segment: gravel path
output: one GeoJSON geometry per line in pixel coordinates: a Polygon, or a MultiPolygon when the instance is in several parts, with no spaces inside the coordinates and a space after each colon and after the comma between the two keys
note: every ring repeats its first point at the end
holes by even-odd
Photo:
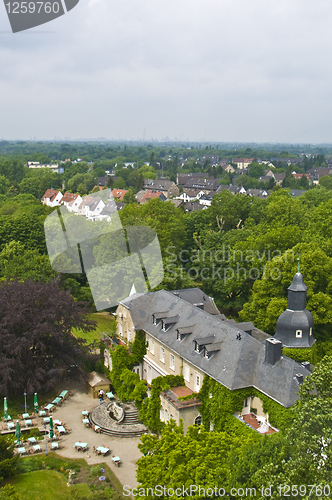
{"type": "MultiPolygon", "coordinates": [[[[103,462],[107,463],[119,480],[122,485],[127,485],[133,488],[137,486],[136,475],[136,461],[142,456],[137,446],[141,438],[123,438],[110,436],[96,433],[93,429],[85,427],[82,423],[82,411],[86,410],[90,411],[98,405],[98,399],[93,399],[86,393],[84,384],[71,384],[70,389],[74,391],[74,395],[68,398],[53,414],[53,419],[58,419],[62,422],[66,423],[71,430],[69,434],[61,437],[60,441],[62,448],[56,452],[63,457],[74,458],[84,458],[89,465],[103,462]],[[93,453],[93,446],[97,447],[101,445],[110,448],[111,452],[106,457],[98,456],[93,453]],[[80,441],[88,443],[88,450],[85,452],[79,452],[75,450],[74,445],[76,441],[80,441]],[[112,455],[120,456],[122,463],[121,467],[116,467],[111,460],[112,455]]],[[[60,387],[61,390],[69,387],[60,387]]]]}

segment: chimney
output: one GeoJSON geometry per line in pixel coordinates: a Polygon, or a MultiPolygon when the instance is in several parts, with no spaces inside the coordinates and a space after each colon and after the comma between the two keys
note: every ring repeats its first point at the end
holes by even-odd
{"type": "Polygon", "coordinates": [[[301,365],[309,371],[311,372],[311,365],[309,361],[304,361],[306,362],[302,362],[301,365]]]}
{"type": "Polygon", "coordinates": [[[274,365],[280,360],[282,351],[282,342],[274,338],[270,338],[266,340],[265,345],[266,349],[265,354],[265,361],[270,364],[274,365]]]}
{"type": "Polygon", "coordinates": [[[300,386],[303,382],[303,380],[304,378],[302,374],[298,373],[297,375],[296,373],[296,379],[300,386]]]}

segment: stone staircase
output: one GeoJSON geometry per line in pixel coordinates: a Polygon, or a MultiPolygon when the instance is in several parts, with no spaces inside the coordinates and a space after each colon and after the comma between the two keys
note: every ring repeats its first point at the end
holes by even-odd
{"type": "Polygon", "coordinates": [[[89,420],[92,425],[98,425],[100,428],[102,433],[119,437],[138,437],[149,431],[144,425],[140,423],[138,416],[138,410],[132,405],[125,405],[130,407],[125,409],[125,415],[122,422],[118,423],[110,417],[107,409],[108,403],[103,403],[92,410],[89,414],[89,420]]]}
{"type": "Polygon", "coordinates": [[[140,424],[139,418],[138,415],[138,411],[135,407],[135,409],[127,410],[125,412],[125,416],[123,422],[122,420],[122,425],[133,425],[140,424]]]}

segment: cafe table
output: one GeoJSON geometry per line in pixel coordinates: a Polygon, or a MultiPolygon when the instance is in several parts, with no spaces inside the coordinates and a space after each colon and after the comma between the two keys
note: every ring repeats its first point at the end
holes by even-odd
{"type": "Polygon", "coordinates": [[[104,446],[100,446],[95,449],[104,455],[108,452],[109,452],[109,448],[103,447],[104,446]]]}

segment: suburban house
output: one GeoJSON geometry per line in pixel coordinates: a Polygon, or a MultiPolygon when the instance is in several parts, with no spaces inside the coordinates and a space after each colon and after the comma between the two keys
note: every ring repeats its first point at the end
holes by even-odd
{"type": "Polygon", "coordinates": [[[42,164],[39,162],[28,162],[28,168],[47,168],[51,170],[52,172],[57,173],[64,173],[64,169],[63,167],[58,165],[59,164],[42,164]]]}
{"type": "Polygon", "coordinates": [[[107,187],[109,180],[109,176],[101,176],[103,177],[98,177],[98,186],[102,188],[106,186],[107,187]]]}
{"type": "Polygon", "coordinates": [[[193,172],[193,173],[182,174],[178,173],[177,176],[177,185],[180,185],[185,186],[188,180],[193,178],[200,179],[208,178],[209,177],[207,174],[201,173],[197,173],[193,172]]]}
{"type": "Polygon", "coordinates": [[[179,199],[184,201],[185,202],[193,201],[201,198],[205,193],[203,190],[197,188],[195,189],[191,189],[185,188],[182,193],[178,196],[179,199]]]}
{"type": "Polygon", "coordinates": [[[200,201],[191,201],[189,202],[184,203],[183,208],[185,212],[191,213],[194,211],[203,210],[207,208],[208,207],[200,203],[200,201]]]}
{"type": "Polygon", "coordinates": [[[307,173],[299,173],[293,172],[292,175],[295,179],[300,180],[304,175],[307,178],[310,183],[311,183],[311,176],[307,173]]]}
{"type": "Polygon", "coordinates": [[[203,190],[206,194],[210,192],[216,192],[219,186],[218,180],[213,177],[206,178],[193,178],[195,177],[187,179],[187,180],[184,186],[184,190],[192,189],[196,189],[203,190]]]}
{"type": "Polygon", "coordinates": [[[79,214],[84,216],[88,219],[94,221],[94,220],[98,220],[101,212],[104,208],[105,204],[102,200],[94,196],[89,196],[89,195],[84,197],[79,207],[79,214]]]}
{"type": "Polygon", "coordinates": [[[246,192],[247,197],[248,196],[251,196],[263,199],[265,199],[267,198],[269,194],[268,191],[260,189],[250,188],[248,188],[246,192]]]}
{"type": "Polygon", "coordinates": [[[146,190],[142,190],[137,193],[136,197],[139,203],[146,203],[149,199],[153,199],[158,198],[162,201],[166,201],[166,197],[163,192],[159,191],[146,190]]]}
{"type": "Polygon", "coordinates": [[[211,206],[211,203],[214,196],[214,193],[208,193],[210,194],[205,194],[200,197],[199,202],[201,204],[207,206],[211,206]]]}
{"type": "Polygon", "coordinates": [[[286,174],[285,173],[281,173],[277,174],[278,173],[274,174],[274,176],[276,183],[277,186],[281,186],[286,174]]]}
{"type": "Polygon", "coordinates": [[[79,211],[79,207],[83,200],[81,196],[78,194],[76,194],[75,197],[72,198],[71,201],[68,202],[67,207],[68,211],[78,213],[79,211]]]}
{"type": "Polygon", "coordinates": [[[168,179],[158,179],[154,180],[150,179],[145,179],[144,182],[144,189],[148,189],[154,192],[159,191],[157,192],[162,192],[167,199],[174,197],[179,195],[179,189],[177,185],[172,181],[168,179]]]}
{"type": "Polygon", "coordinates": [[[314,184],[318,184],[319,183],[319,179],[327,175],[331,175],[332,171],[331,167],[314,167],[307,171],[307,172],[310,176],[310,177],[314,184]]]}
{"type": "Polygon", "coordinates": [[[236,164],[238,169],[242,170],[248,168],[249,165],[253,162],[253,158],[233,158],[232,161],[232,163],[236,164]]]}
{"type": "MultiPolygon", "coordinates": [[[[69,203],[75,200],[77,200],[80,195],[76,193],[66,192],[60,201],[61,204],[64,205],[68,210],[69,203]]],[[[81,200],[82,202],[82,199],[81,200]]]]}
{"type": "Polygon", "coordinates": [[[112,191],[112,195],[114,199],[118,199],[119,201],[123,201],[123,197],[127,192],[129,190],[121,189],[114,188],[112,191]]]}
{"type": "MultiPolygon", "coordinates": [[[[185,422],[185,429],[190,424],[199,422],[199,404],[194,395],[201,389],[204,376],[207,375],[230,390],[253,387],[285,407],[291,407],[297,398],[298,388],[310,371],[308,363],[300,364],[282,354],[282,342],[255,328],[253,323],[237,323],[233,320],[228,320],[217,309],[212,299],[200,290],[196,288],[169,292],[164,290],[143,294],[135,293],[120,302],[117,311],[117,334],[124,343],[133,342],[137,330],[144,331],[147,343],[147,351],[140,366],[134,369],[149,385],[155,377],[171,374],[184,376],[186,388],[172,388],[161,396],[161,418],[165,421],[172,416],[178,423],[180,418],[185,422]],[[183,402],[179,397],[193,394],[193,398],[183,402]]],[[[241,415],[247,415],[254,407],[258,417],[268,423],[268,414],[264,413],[260,399],[244,400],[241,415]]],[[[290,288],[296,307],[303,307],[303,277],[297,273],[290,288]]],[[[292,316],[293,323],[291,333],[287,329],[287,321],[281,318],[278,334],[288,337],[300,329],[303,314],[292,316]]],[[[112,362],[108,353],[108,364],[112,362]]],[[[309,330],[303,336],[309,335],[309,330]]]]}
{"type": "Polygon", "coordinates": [[[100,220],[104,219],[108,221],[112,220],[111,219],[112,214],[118,211],[122,210],[122,209],[125,205],[124,203],[113,200],[115,199],[110,199],[105,205],[100,212],[99,216],[94,220],[100,220]]]}
{"type": "Polygon", "coordinates": [[[61,200],[63,197],[62,193],[60,191],[52,189],[47,189],[43,196],[42,195],[41,202],[44,204],[51,207],[59,206],[61,204],[61,200]]]}
{"type": "Polygon", "coordinates": [[[225,172],[230,173],[234,173],[235,171],[234,167],[230,164],[228,163],[224,163],[220,165],[225,172]]]}

